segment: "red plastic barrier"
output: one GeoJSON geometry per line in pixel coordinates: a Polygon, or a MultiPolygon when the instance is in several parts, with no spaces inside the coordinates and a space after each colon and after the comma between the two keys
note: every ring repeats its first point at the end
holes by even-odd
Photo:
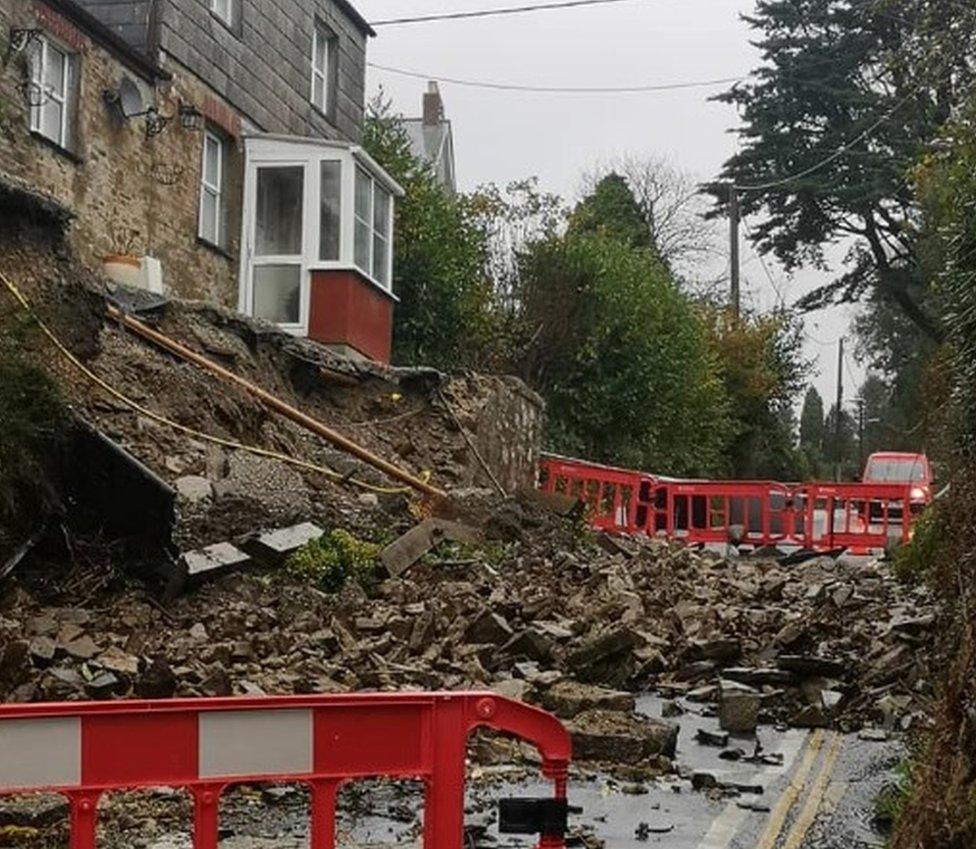
{"type": "Polygon", "coordinates": [[[872,483],[792,485],[765,481],[674,480],[547,454],[540,462],[540,489],[578,499],[585,504],[592,525],[597,529],[623,533],[645,533],[694,544],[736,544],[755,547],[780,546],[826,551],[844,548],[854,555],[886,550],[892,543],[908,543],[919,507],[918,490],[907,484],[880,484],[872,483]]]}
{"type": "MultiPolygon", "coordinates": [[[[542,760],[542,774],[554,781],[554,798],[564,801],[571,748],[569,734],[557,719],[538,709],[488,693],[463,694],[387,694],[39,705],[0,705],[0,796],[40,791],[61,793],[70,800],[71,849],[95,849],[98,801],[105,792],[163,786],[189,789],[194,799],[193,849],[218,849],[218,804],[222,792],[232,785],[256,782],[305,783],[311,790],[311,849],[332,849],[335,845],[335,809],[338,787],[352,779],[382,776],[425,781],[424,846],[430,849],[463,849],[463,828],[466,744],[471,730],[483,726],[514,735],[537,746],[542,760]]],[[[539,846],[549,849],[564,847],[563,837],[544,834],[539,846]]]]}

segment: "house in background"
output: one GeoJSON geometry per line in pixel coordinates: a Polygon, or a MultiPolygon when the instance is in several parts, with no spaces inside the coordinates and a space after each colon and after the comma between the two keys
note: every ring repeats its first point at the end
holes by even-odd
{"type": "Polygon", "coordinates": [[[403,124],[409,137],[413,154],[419,159],[430,163],[439,181],[452,193],[457,190],[453,133],[451,121],[445,117],[444,105],[437,82],[430,81],[422,102],[422,118],[403,118],[403,124]]]}
{"type": "Polygon", "coordinates": [[[392,329],[392,258],[394,203],[401,189],[360,146],[364,121],[366,42],[375,33],[348,0],[39,0],[0,0],[0,47],[9,44],[0,67],[0,102],[11,106],[1,112],[0,170],[56,199],[75,216],[71,234],[74,247],[88,264],[140,265],[160,270],[165,290],[177,296],[213,300],[354,355],[388,362],[392,329]]]}

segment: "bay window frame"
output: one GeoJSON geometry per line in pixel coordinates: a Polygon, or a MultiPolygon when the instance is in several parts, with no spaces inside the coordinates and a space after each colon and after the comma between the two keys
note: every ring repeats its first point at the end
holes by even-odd
{"type": "MultiPolygon", "coordinates": [[[[252,270],[256,208],[257,170],[263,166],[304,165],[303,226],[303,249],[300,320],[297,324],[277,325],[284,331],[298,335],[307,335],[308,329],[311,273],[317,271],[352,271],[359,275],[367,285],[378,290],[393,301],[398,301],[392,285],[394,220],[396,199],[403,195],[403,189],[358,145],[346,142],[285,136],[254,135],[245,137],[245,190],[242,220],[242,243],[238,306],[240,312],[251,315],[254,295],[252,270]],[[389,195],[387,233],[386,284],[368,270],[359,268],[355,260],[355,176],[360,167],[370,176],[374,187],[379,184],[389,195]],[[340,162],[341,167],[339,201],[339,253],[337,259],[321,259],[321,237],[320,226],[322,161],[340,162]]],[[[373,250],[373,228],[370,221],[370,258],[373,250]]]]}

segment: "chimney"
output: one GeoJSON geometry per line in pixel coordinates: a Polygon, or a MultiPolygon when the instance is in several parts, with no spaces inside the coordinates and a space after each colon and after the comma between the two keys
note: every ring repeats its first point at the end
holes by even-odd
{"type": "Polygon", "coordinates": [[[442,101],[437,82],[433,81],[428,81],[428,91],[423,95],[423,122],[424,126],[438,126],[442,121],[444,114],[443,101],[442,101]]]}

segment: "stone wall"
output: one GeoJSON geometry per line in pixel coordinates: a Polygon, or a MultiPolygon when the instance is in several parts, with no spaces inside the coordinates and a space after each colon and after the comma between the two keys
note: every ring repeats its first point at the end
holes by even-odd
{"type": "Polygon", "coordinates": [[[159,0],[159,48],[223,93],[227,101],[264,132],[360,141],[362,133],[365,95],[365,59],[367,35],[336,0],[236,0],[234,25],[230,29],[209,12],[209,0],[159,0]],[[330,28],[336,37],[338,49],[337,84],[333,115],[322,114],[310,101],[312,40],[316,19],[330,28]]]}
{"type": "Polygon", "coordinates": [[[5,67],[0,66],[0,170],[23,180],[60,202],[75,215],[69,236],[83,262],[97,268],[106,254],[126,251],[161,259],[166,288],[184,297],[205,299],[228,305],[236,305],[243,161],[239,137],[241,118],[205,84],[172,62],[173,80],[152,82],[139,76],[129,63],[39,2],[32,4],[19,0],[0,0],[0,33],[14,26],[35,26],[39,22],[77,53],[78,106],[72,150],[63,150],[28,130],[28,106],[21,87],[28,72],[23,54],[15,55],[5,67]],[[228,206],[226,250],[219,251],[198,242],[198,212],[203,133],[184,130],[177,117],[157,137],[146,139],[144,119],[119,120],[103,100],[103,91],[116,89],[124,76],[137,83],[145,104],[155,103],[163,115],[175,115],[182,100],[203,110],[227,138],[229,154],[226,165],[228,206]]]}

